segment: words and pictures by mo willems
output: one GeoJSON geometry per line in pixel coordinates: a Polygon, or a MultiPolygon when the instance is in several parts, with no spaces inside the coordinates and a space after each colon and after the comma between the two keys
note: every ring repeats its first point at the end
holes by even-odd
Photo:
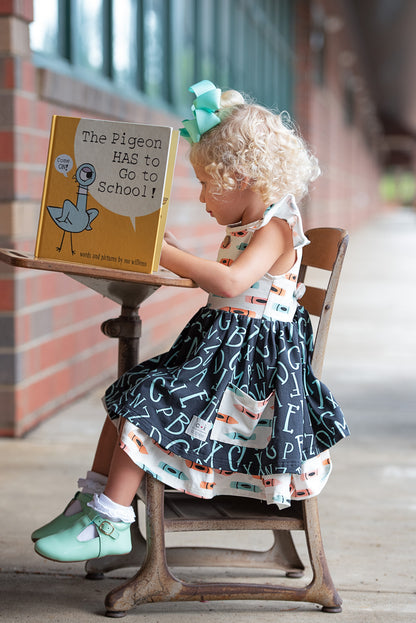
{"type": "Polygon", "coordinates": [[[35,254],[36,257],[148,273],[157,270],[165,227],[178,141],[178,132],[169,127],[58,116],[53,116],[35,254]]]}

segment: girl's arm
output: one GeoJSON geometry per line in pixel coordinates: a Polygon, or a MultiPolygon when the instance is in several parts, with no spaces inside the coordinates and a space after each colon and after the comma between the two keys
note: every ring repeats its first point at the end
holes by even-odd
{"type": "Polygon", "coordinates": [[[230,298],[237,296],[242,293],[266,273],[279,274],[288,270],[292,267],[296,256],[293,246],[291,231],[286,221],[274,218],[269,224],[256,232],[248,246],[230,266],[226,266],[215,261],[199,258],[164,242],[160,262],[162,266],[183,277],[191,278],[203,289],[210,293],[220,296],[230,298]]]}

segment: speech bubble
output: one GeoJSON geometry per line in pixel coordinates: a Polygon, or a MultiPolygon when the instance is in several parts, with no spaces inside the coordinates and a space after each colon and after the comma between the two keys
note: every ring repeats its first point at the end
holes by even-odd
{"type": "Polygon", "coordinates": [[[95,183],[89,190],[90,195],[102,206],[114,213],[129,218],[134,229],[136,228],[136,218],[151,214],[160,209],[162,203],[169,143],[172,129],[168,127],[118,122],[107,122],[91,119],[81,119],[76,129],[74,156],[78,166],[83,162],[89,162],[94,166],[97,174],[95,183]]]}
{"type": "Polygon", "coordinates": [[[58,173],[62,173],[67,178],[68,172],[73,168],[73,160],[69,155],[65,154],[60,154],[62,155],[57,156],[55,160],[54,166],[58,173]]]}

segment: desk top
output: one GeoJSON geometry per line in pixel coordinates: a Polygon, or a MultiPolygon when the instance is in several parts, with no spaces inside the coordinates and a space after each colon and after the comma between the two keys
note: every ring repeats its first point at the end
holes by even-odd
{"type": "Polygon", "coordinates": [[[36,258],[29,254],[9,249],[0,249],[0,260],[15,267],[43,270],[63,273],[80,282],[84,285],[122,305],[136,307],[145,299],[161,286],[169,286],[191,288],[199,287],[190,279],[180,277],[162,268],[154,273],[148,274],[96,266],[73,263],[61,261],[36,258]]]}
{"type": "Polygon", "coordinates": [[[66,262],[57,260],[52,260],[36,258],[29,254],[11,249],[0,249],[0,260],[14,266],[18,267],[60,272],[70,275],[88,276],[97,279],[106,279],[114,281],[122,281],[127,282],[162,286],[162,285],[191,288],[198,286],[190,279],[181,277],[164,269],[159,269],[157,272],[149,274],[110,268],[66,262]]]}

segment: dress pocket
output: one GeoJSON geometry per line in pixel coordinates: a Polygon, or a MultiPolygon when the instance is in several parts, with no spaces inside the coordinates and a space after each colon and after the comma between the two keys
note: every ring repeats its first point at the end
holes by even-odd
{"type": "Polygon", "coordinates": [[[270,439],[272,427],[274,406],[274,391],[264,400],[258,401],[230,383],[225,391],[218,409],[216,418],[210,435],[211,439],[234,445],[256,448],[262,448],[266,447],[270,439]]]}

